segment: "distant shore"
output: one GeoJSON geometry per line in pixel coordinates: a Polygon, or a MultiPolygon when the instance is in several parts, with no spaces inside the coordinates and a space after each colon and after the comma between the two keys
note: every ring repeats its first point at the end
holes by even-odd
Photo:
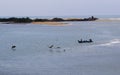
{"type": "Polygon", "coordinates": [[[32,19],[28,17],[19,18],[15,17],[5,18],[0,18],[0,22],[3,24],[23,24],[30,23],[38,25],[45,25],[58,26],[65,26],[69,25],[68,22],[79,21],[94,21],[98,19],[99,18],[97,18],[93,16],[86,18],[57,18],[57,17],[50,19],[46,18],[48,19],[44,19],[38,18],[32,19]]]}
{"type": "MultiPolygon", "coordinates": [[[[42,22],[44,23],[46,22],[51,24],[51,22],[54,22],[52,24],[55,24],[56,25],[56,23],[55,22],[66,22],[66,21],[94,21],[97,20],[98,18],[94,17],[94,16],[88,17],[88,18],[67,18],[67,19],[64,19],[64,18],[58,18],[56,17],[56,18],[52,18],[52,19],[41,19],[41,18],[31,19],[32,18],[26,17],[25,18],[23,17],[24,18],[10,17],[10,18],[0,18],[0,22],[5,22],[6,24],[11,24],[11,23],[42,23],[42,22]]],[[[58,23],[57,24],[58,24],[58,23]]],[[[60,24],[60,23],[59,23],[60,24]]],[[[62,24],[62,23],[61,24],[62,24]]]]}
{"type": "Polygon", "coordinates": [[[37,25],[43,25],[58,26],[68,26],[71,24],[68,22],[83,22],[84,20],[84,22],[88,21],[103,22],[120,22],[120,18],[97,18],[93,16],[86,18],[50,18],[42,19],[44,18],[40,19],[42,18],[36,18],[32,19],[28,17],[23,18],[25,17],[21,18],[14,17],[6,18],[0,18],[0,23],[3,24],[25,24],[29,23],[37,25]]]}

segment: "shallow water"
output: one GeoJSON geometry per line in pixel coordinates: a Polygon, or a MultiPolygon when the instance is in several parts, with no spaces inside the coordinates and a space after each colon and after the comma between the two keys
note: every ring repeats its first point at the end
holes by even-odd
{"type": "Polygon", "coordinates": [[[0,24],[0,74],[3,75],[119,75],[120,71],[120,62],[119,58],[120,54],[120,34],[119,36],[120,28],[120,22],[69,22],[69,25],[65,26],[50,26],[44,25],[24,24],[0,24]],[[91,38],[95,42],[91,43],[80,44],[76,41],[81,39],[86,40],[90,39],[91,38]],[[16,47],[14,50],[10,48],[12,45],[16,45],[16,47]],[[52,45],[54,45],[55,46],[51,49],[48,47],[52,45]],[[61,48],[56,48],[59,47],[61,48]]]}

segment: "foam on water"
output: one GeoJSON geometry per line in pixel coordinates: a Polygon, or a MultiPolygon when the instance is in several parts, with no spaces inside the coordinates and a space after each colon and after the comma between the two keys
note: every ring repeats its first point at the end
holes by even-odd
{"type": "Polygon", "coordinates": [[[119,44],[120,43],[120,39],[112,39],[114,40],[110,40],[109,42],[102,44],[99,45],[101,46],[111,46],[117,44],[119,44]]]}

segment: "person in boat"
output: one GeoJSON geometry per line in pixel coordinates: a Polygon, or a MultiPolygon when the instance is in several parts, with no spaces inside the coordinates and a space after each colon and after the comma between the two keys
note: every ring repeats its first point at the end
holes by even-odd
{"type": "Polygon", "coordinates": [[[88,40],[84,40],[80,39],[82,40],[78,40],[78,43],[92,43],[93,42],[92,39],[89,39],[89,42],[88,40]]]}

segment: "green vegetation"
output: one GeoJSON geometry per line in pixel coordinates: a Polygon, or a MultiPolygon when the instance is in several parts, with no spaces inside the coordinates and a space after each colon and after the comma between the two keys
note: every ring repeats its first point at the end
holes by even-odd
{"type": "Polygon", "coordinates": [[[50,21],[66,21],[64,19],[60,18],[54,18],[50,21]]]}
{"type": "Polygon", "coordinates": [[[32,22],[32,19],[28,18],[30,17],[22,18],[10,17],[12,18],[0,18],[0,22],[4,22],[15,23],[28,23],[32,22]]]}
{"type": "Polygon", "coordinates": [[[35,22],[45,22],[50,20],[46,19],[37,19],[39,18],[32,20],[35,22]]]}

